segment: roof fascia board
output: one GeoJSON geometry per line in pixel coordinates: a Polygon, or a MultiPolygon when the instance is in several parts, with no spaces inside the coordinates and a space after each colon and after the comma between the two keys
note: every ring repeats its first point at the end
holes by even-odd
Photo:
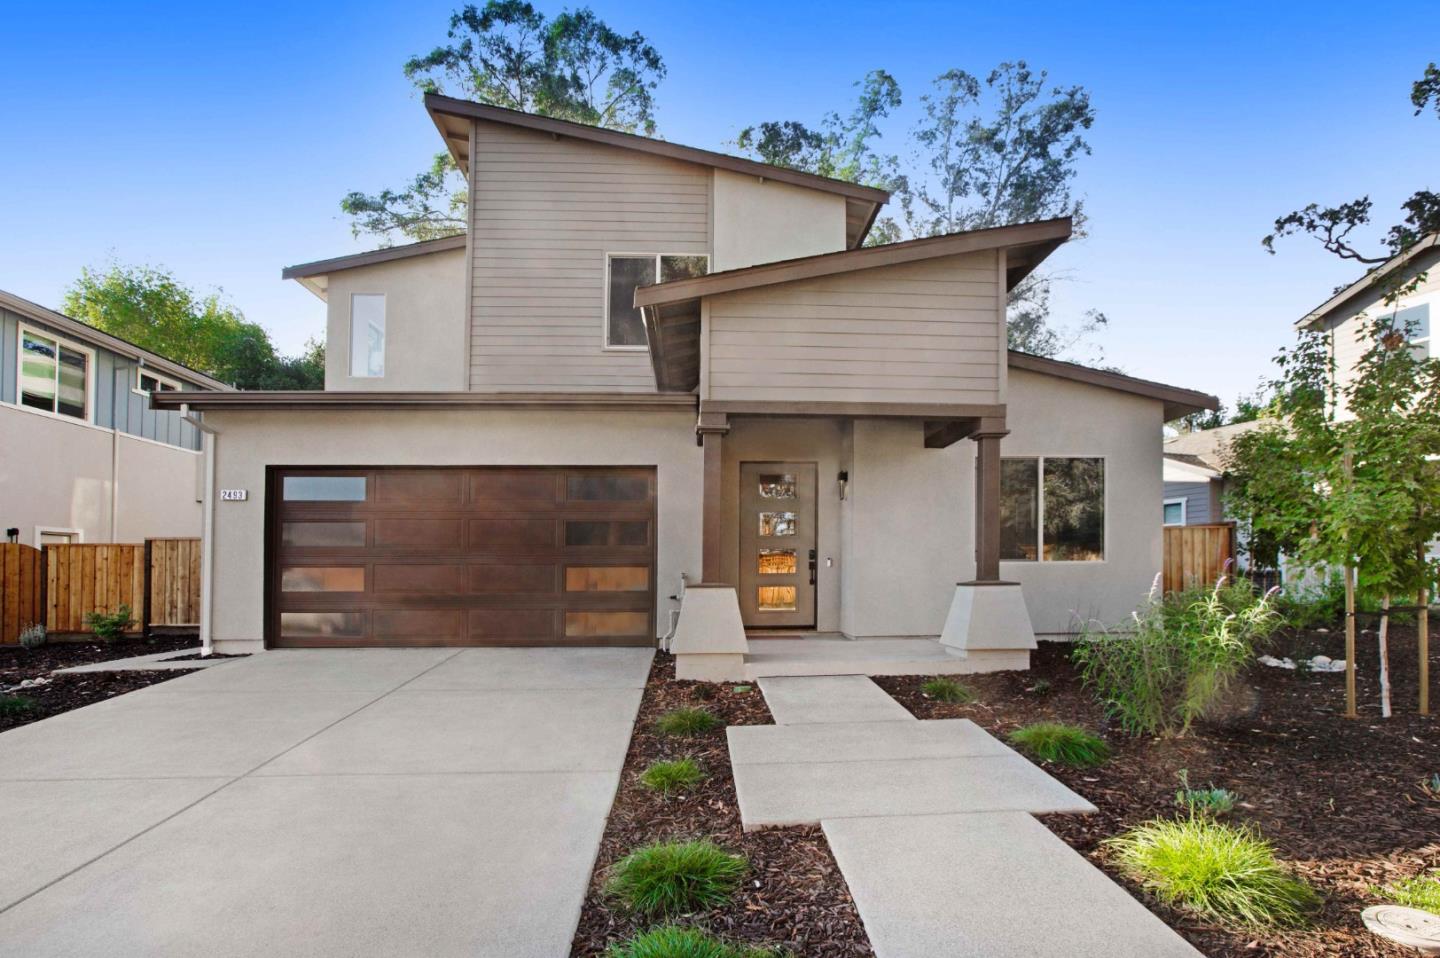
{"type": "Polygon", "coordinates": [[[394,247],[389,247],[315,261],[283,268],[281,278],[302,280],[309,277],[321,276],[344,270],[464,248],[466,244],[465,233],[394,247]]]}
{"type": "Polygon", "coordinates": [[[1428,250],[1440,248],[1440,233],[1433,233],[1419,241],[1407,251],[1392,258],[1337,293],[1324,303],[1294,322],[1296,328],[1316,328],[1328,319],[1331,314],[1351,300],[1374,288],[1376,280],[1408,264],[1428,250]]]}
{"type": "Polygon", "coordinates": [[[195,392],[165,392],[152,395],[151,408],[178,408],[185,405],[203,410],[418,408],[454,408],[477,407],[530,409],[623,410],[653,410],[696,409],[699,399],[692,394],[606,393],[493,393],[425,391],[316,391],[240,391],[225,393],[195,392]]]}

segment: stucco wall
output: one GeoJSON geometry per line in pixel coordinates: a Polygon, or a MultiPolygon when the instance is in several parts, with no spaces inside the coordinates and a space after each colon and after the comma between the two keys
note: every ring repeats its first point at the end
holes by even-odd
{"type": "Polygon", "coordinates": [[[842,196],[717,169],[713,173],[714,246],[713,271],[727,270],[786,259],[841,250],[846,248],[846,199],[842,196]]]}
{"type": "MultiPolygon", "coordinates": [[[[7,406],[0,408],[0,504],[0,530],[18,526],[20,542],[35,545],[35,526],[80,530],[85,542],[112,542],[111,506],[116,434],[111,430],[7,406]]],[[[199,453],[132,437],[119,432],[118,520],[113,541],[138,542],[148,537],[193,537],[201,535],[201,506],[197,500],[199,453]]]]}
{"type": "Polygon", "coordinates": [[[485,410],[463,409],[319,412],[209,412],[206,421],[218,430],[215,487],[248,489],[246,502],[216,502],[213,635],[220,651],[257,647],[263,636],[263,557],[266,465],[644,465],[657,467],[658,501],[657,626],[666,630],[682,571],[699,582],[702,472],[702,450],[694,444],[694,412],[621,412],[485,410]]]}
{"type": "Polygon", "coordinates": [[[465,318],[465,250],[457,249],[336,272],[330,276],[327,294],[326,390],[387,390],[462,391],[468,388],[466,361],[468,340],[465,318]],[[386,295],[384,377],[350,377],[350,324],[351,296],[355,293],[381,293],[386,295]]]}

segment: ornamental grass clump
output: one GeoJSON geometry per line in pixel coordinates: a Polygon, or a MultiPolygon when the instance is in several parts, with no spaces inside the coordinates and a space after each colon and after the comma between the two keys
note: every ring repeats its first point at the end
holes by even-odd
{"type": "Polygon", "coordinates": [[[1184,908],[1216,922],[1245,927],[1295,927],[1304,925],[1320,903],[1320,897],[1309,885],[1291,875],[1276,858],[1270,845],[1253,831],[1219,823],[1203,816],[1176,820],[1154,820],[1106,842],[1121,870],[1164,903],[1184,908]]]}
{"type": "Polygon", "coordinates": [[[0,695],[0,716],[27,714],[36,708],[35,700],[22,695],[0,695]]]}
{"type": "Polygon", "coordinates": [[[1440,868],[1430,874],[1406,879],[1378,888],[1373,888],[1372,893],[1382,897],[1389,902],[1430,912],[1440,916],[1440,868]]]}
{"type": "Polygon", "coordinates": [[[641,784],[650,789],[665,794],[687,790],[694,787],[704,778],[704,774],[698,763],[688,757],[672,760],[654,762],[644,770],[640,777],[641,784]]]}
{"type": "Polygon", "coordinates": [[[1091,768],[1102,764],[1109,756],[1109,747],[1101,738],[1084,729],[1060,723],[1042,722],[1020,728],[1009,735],[1009,741],[1018,748],[1035,758],[1056,764],[1079,768],[1091,768]]]}
{"type": "Polygon", "coordinates": [[[614,865],[605,890],[632,910],[651,917],[671,916],[719,906],[730,901],[749,867],[744,857],[726,852],[708,839],[682,842],[659,842],[635,850],[614,865]]]}
{"type": "Polygon", "coordinates": [[[1166,596],[1158,596],[1158,580],[1145,607],[1133,614],[1133,632],[1086,631],[1071,653],[1085,685],[1093,691],[1111,718],[1131,734],[1182,734],[1219,701],[1241,670],[1254,658],[1256,646],[1272,635],[1282,622],[1273,605],[1273,591],[1259,596],[1248,582],[1231,583],[1223,576],[1213,588],[1188,590],[1166,596]]]}
{"type": "Polygon", "coordinates": [[[733,945],[700,929],[673,925],[665,925],[648,930],[622,943],[611,945],[606,952],[606,958],[783,958],[785,952],[768,948],[752,948],[733,945]]]}
{"type": "Polygon", "coordinates": [[[672,710],[660,716],[656,722],[657,729],[663,734],[675,736],[697,735],[713,730],[722,724],[720,719],[714,713],[702,708],[685,707],[672,710]]]}
{"type": "Polygon", "coordinates": [[[941,676],[927,679],[921,686],[921,691],[926,695],[938,701],[953,704],[966,704],[975,700],[976,694],[971,688],[953,679],[941,676]]]}

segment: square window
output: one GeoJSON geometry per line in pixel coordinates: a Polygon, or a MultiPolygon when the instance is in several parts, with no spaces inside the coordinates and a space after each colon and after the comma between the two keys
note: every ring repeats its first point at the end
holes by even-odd
{"type": "Polygon", "coordinates": [[[761,474],[758,480],[758,490],[761,498],[772,499],[796,499],[796,476],[788,474],[761,474]]]}
{"type": "Polygon", "coordinates": [[[757,588],[757,604],[760,611],[795,611],[797,607],[797,588],[793,586],[762,586],[757,588]]]}
{"type": "Polygon", "coordinates": [[[778,536],[793,536],[797,534],[796,523],[796,514],[792,512],[760,512],[759,517],[759,535],[763,537],[778,536]]]}
{"type": "Polygon", "coordinates": [[[757,558],[757,573],[761,575],[778,575],[795,574],[798,568],[796,551],[792,549],[760,549],[757,558]]]}
{"type": "Polygon", "coordinates": [[[1166,500],[1163,505],[1163,524],[1169,526],[1185,525],[1185,500],[1166,500]]]}

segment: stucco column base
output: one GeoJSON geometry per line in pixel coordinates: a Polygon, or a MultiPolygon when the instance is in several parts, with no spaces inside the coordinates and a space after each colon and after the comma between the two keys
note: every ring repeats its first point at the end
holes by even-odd
{"type": "Polygon", "coordinates": [[[1012,582],[966,582],[958,584],[939,642],[951,652],[963,655],[976,651],[1013,650],[1030,650],[1038,647],[1025,605],[1020,584],[1012,582]]]}
{"type": "Polygon", "coordinates": [[[676,674],[678,679],[705,681],[743,681],[745,677],[745,656],[748,651],[748,645],[740,612],[736,590],[732,586],[703,584],[685,589],[675,634],[670,648],[676,657],[676,674]]]}

